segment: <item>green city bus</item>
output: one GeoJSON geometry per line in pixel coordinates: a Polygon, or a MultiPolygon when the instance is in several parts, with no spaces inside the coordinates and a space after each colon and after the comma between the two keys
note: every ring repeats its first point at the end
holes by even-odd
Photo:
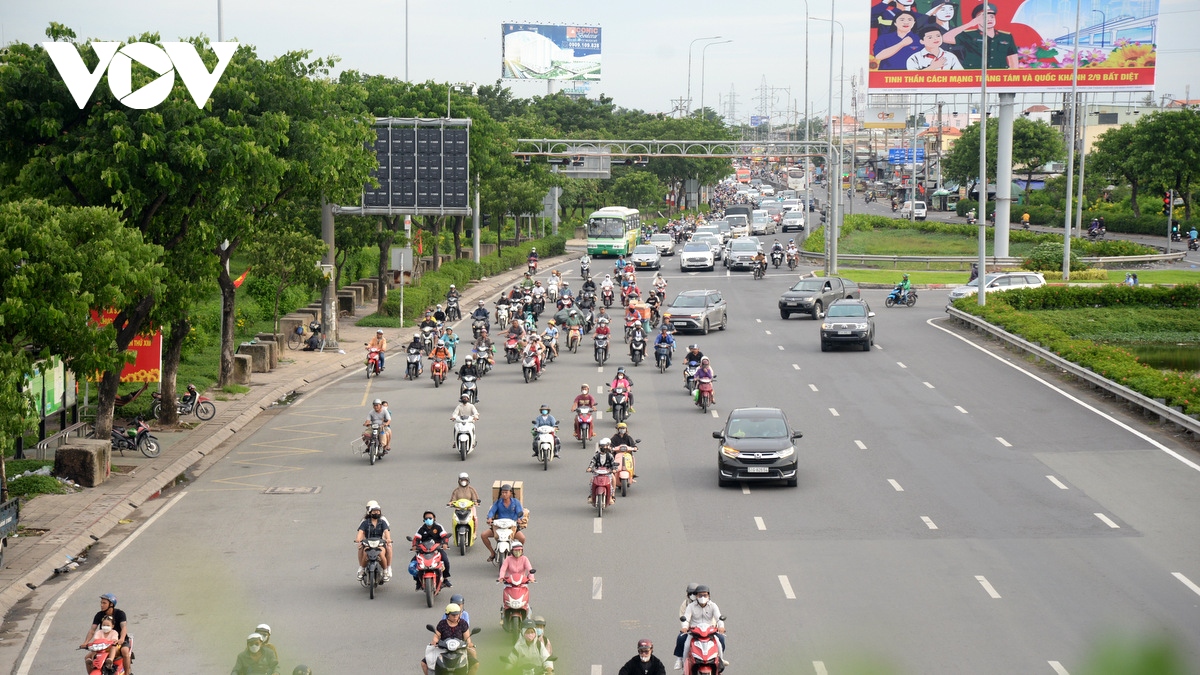
{"type": "Polygon", "coordinates": [[[591,256],[609,255],[613,256],[630,254],[637,243],[641,225],[639,210],[617,206],[609,206],[592,213],[587,222],[587,253],[591,256]]]}

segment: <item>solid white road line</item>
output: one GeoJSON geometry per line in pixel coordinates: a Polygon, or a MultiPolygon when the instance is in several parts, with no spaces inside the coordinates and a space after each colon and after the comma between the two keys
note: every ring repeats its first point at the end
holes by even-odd
{"type": "Polygon", "coordinates": [[[780,345],[778,346],[778,350],[783,351],[785,349],[784,346],[780,345]]]}
{"type": "Polygon", "coordinates": [[[823,662],[821,661],[812,661],[813,665],[816,675],[828,675],[828,672],[823,662]]]}
{"type": "Polygon", "coordinates": [[[755,319],[757,323],[762,323],[762,320],[760,319],[755,319]]]}
{"type": "Polygon", "coordinates": [[[1005,440],[1004,438],[1000,437],[996,437],[996,440],[1005,447],[1012,447],[1012,444],[1005,440]]]}
{"type": "Polygon", "coordinates": [[[762,517],[758,516],[755,516],[754,519],[758,530],[765,531],[766,527],[762,517]]]}
{"type": "Polygon", "coordinates": [[[1057,386],[1012,362],[1008,361],[963,337],[939,325],[933,323],[934,319],[929,319],[925,323],[960,340],[1003,364],[1015,369],[1084,408],[1109,421],[1128,432],[1140,438],[1156,448],[1179,461],[1193,470],[1200,471],[1200,465],[1186,458],[1136,429],[1074,396],[1057,386]]]}
{"type": "Polygon", "coordinates": [[[867,446],[860,440],[855,440],[854,442],[859,449],[862,450],[866,450],[867,446]]]}
{"type": "Polygon", "coordinates": [[[771,331],[767,330],[765,331],[764,331],[766,335],[770,335],[772,334],[771,331]]]}
{"type": "Polygon", "coordinates": [[[1070,489],[1053,475],[1047,475],[1046,478],[1059,488],[1065,490],[1070,489]]]}
{"type": "Polygon", "coordinates": [[[925,516],[921,516],[921,519],[926,525],[930,530],[937,530],[938,528],[929,517],[925,516]]]}
{"type": "Polygon", "coordinates": [[[751,494],[750,493],[750,489],[748,484],[742,481],[741,486],[742,494],[747,495],[751,494]]]}
{"type": "Polygon", "coordinates": [[[590,675],[602,675],[602,665],[597,664],[593,664],[591,667],[590,675]]]}
{"type": "Polygon", "coordinates": [[[975,578],[981,585],[992,599],[1000,599],[1001,597],[987,579],[983,576],[977,575],[975,578]]]}
{"type": "Polygon", "coordinates": [[[800,366],[797,364],[791,364],[794,370],[798,371],[801,370],[800,366]]]}
{"type": "Polygon", "coordinates": [[[926,381],[922,383],[928,388],[933,389],[936,388],[931,383],[926,381]]]}
{"type": "Polygon", "coordinates": [[[1182,573],[1176,572],[1171,574],[1180,581],[1196,594],[1200,596],[1200,586],[1198,586],[1182,573]]]}
{"type": "Polygon", "coordinates": [[[836,417],[840,416],[838,412],[835,408],[830,408],[828,409],[832,416],[836,417]]]}
{"type": "Polygon", "coordinates": [[[1120,529],[1120,526],[1113,521],[1104,514],[1098,512],[1093,514],[1112,529],[1120,529]]]}
{"type": "Polygon", "coordinates": [[[797,599],[791,585],[786,575],[779,575],[778,578],[783,590],[784,594],[787,599],[797,599]]]}
{"type": "Polygon", "coordinates": [[[893,487],[895,491],[899,492],[903,492],[904,490],[900,484],[894,479],[888,479],[889,484],[893,487]]]}
{"type": "Polygon", "coordinates": [[[602,420],[603,418],[603,412],[605,412],[601,410],[597,410],[596,409],[595,414],[597,420],[602,420]]]}
{"type": "Polygon", "coordinates": [[[602,577],[593,577],[592,600],[602,600],[602,577]]]}
{"type": "Polygon", "coordinates": [[[593,533],[596,534],[602,534],[602,522],[603,522],[602,518],[596,517],[598,518],[594,518],[593,533]]]}
{"type": "Polygon", "coordinates": [[[960,412],[966,414],[969,412],[961,406],[957,405],[954,407],[960,412]]]}
{"type": "Polygon", "coordinates": [[[808,385],[811,390],[811,391],[815,392],[819,391],[816,385],[811,383],[808,385]]]}
{"type": "Polygon", "coordinates": [[[896,362],[899,367],[903,369],[907,369],[907,367],[904,363],[900,362],[896,362]]]}
{"type": "Polygon", "coordinates": [[[186,495],[186,491],[178,494],[158,510],[115,547],[96,565],[74,580],[53,603],[31,637],[28,649],[14,675],[28,675],[34,660],[56,614],[77,589],[83,585],[115,558],[130,544],[181,499],[186,495]]]}
{"type": "Polygon", "coordinates": [[[1069,675],[1069,672],[1057,661],[1048,661],[1048,663],[1057,675],[1069,675]]]}

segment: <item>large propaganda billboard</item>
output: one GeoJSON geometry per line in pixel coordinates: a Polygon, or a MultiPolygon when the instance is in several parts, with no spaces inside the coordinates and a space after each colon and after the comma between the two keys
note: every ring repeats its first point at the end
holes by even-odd
{"type": "Polygon", "coordinates": [[[573,80],[599,81],[601,72],[601,28],[597,26],[578,26],[502,23],[502,77],[508,79],[573,80]]]}
{"type": "MultiPolygon", "coordinates": [[[[135,360],[125,363],[119,381],[145,383],[161,381],[162,353],[162,333],[160,329],[150,333],[139,334],[130,343],[126,351],[135,353],[135,360]]],[[[113,309],[107,309],[102,312],[92,311],[92,321],[98,326],[111,325],[119,313],[113,309]]]]}
{"type": "Polygon", "coordinates": [[[1075,26],[1075,0],[883,0],[870,0],[870,62],[869,89],[876,93],[950,92],[980,88],[984,26],[987,22],[988,89],[996,92],[1063,91],[1071,89],[1073,67],[1078,59],[1078,85],[1083,91],[1154,90],[1155,47],[1159,0],[1091,0],[1084,9],[1077,37],[1070,27],[1075,26]]]}

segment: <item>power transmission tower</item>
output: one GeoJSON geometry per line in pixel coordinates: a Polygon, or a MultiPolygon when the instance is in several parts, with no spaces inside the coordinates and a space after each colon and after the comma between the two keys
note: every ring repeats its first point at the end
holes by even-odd
{"type": "Polygon", "coordinates": [[[737,96],[735,87],[732,83],[730,89],[728,96],[724,100],[724,115],[726,124],[731,126],[737,123],[737,96]]]}

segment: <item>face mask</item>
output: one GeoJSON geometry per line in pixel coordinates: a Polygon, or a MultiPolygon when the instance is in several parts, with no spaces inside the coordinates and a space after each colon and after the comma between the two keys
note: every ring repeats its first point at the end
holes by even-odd
{"type": "Polygon", "coordinates": [[[466,480],[462,481],[459,481],[460,486],[466,487],[468,485],[468,481],[464,481],[466,480]]]}
{"type": "Polygon", "coordinates": [[[432,519],[428,519],[428,518],[424,520],[424,524],[427,526],[432,526],[434,522],[434,520],[432,519]]]}
{"type": "Polygon", "coordinates": [[[639,654],[639,657],[642,662],[647,662],[650,660],[651,654],[647,654],[643,653],[645,654],[639,654]]]}
{"type": "Polygon", "coordinates": [[[707,597],[701,597],[697,599],[697,601],[701,606],[704,606],[708,604],[709,598],[707,597]]]}
{"type": "Polygon", "coordinates": [[[113,630],[113,626],[109,625],[104,625],[106,626],[101,626],[101,631],[104,632],[110,632],[113,630]]]}
{"type": "Polygon", "coordinates": [[[688,597],[689,601],[694,601],[696,600],[696,596],[693,592],[692,594],[688,594],[688,597]]]}
{"type": "Polygon", "coordinates": [[[377,520],[381,517],[381,513],[371,513],[369,517],[373,520],[377,520]]]}
{"type": "Polygon", "coordinates": [[[513,555],[517,557],[521,557],[523,554],[523,550],[518,549],[513,551],[513,555]]]}
{"type": "Polygon", "coordinates": [[[546,410],[542,410],[541,412],[540,410],[542,416],[548,415],[550,411],[546,410]]]}
{"type": "Polygon", "coordinates": [[[258,653],[261,649],[260,645],[250,645],[248,650],[252,653],[258,653]]]}

